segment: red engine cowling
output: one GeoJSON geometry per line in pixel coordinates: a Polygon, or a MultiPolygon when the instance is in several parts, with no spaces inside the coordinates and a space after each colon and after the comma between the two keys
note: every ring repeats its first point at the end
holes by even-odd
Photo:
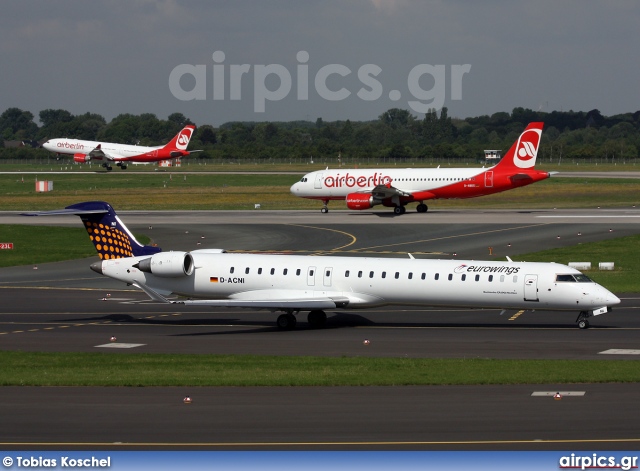
{"type": "Polygon", "coordinates": [[[379,203],[379,201],[374,200],[374,198],[371,194],[355,193],[351,193],[346,196],[346,204],[349,209],[356,210],[365,210],[370,208],[379,203]]]}
{"type": "Polygon", "coordinates": [[[74,162],[81,163],[85,163],[90,160],[90,156],[86,154],[79,153],[75,153],[77,154],[74,154],[74,162]]]}

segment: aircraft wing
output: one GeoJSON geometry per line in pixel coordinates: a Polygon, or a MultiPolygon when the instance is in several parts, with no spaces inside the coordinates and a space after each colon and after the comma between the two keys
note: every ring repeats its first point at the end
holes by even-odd
{"type": "Polygon", "coordinates": [[[389,198],[395,196],[409,196],[412,194],[399,189],[394,187],[389,184],[387,185],[378,185],[370,191],[373,197],[380,199],[384,199],[389,198]]]}
{"type": "Polygon", "coordinates": [[[345,306],[349,303],[350,299],[344,296],[322,297],[307,298],[261,299],[258,292],[255,299],[240,299],[184,300],[172,301],[156,291],[140,282],[133,283],[133,285],[141,289],[153,300],[164,303],[190,305],[206,306],[231,307],[261,309],[290,309],[294,310],[305,309],[331,309],[345,306]]]}
{"type": "Polygon", "coordinates": [[[98,160],[103,160],[112,161],[119,160],[117,157],[106,153],[101,149],[101,144],[97,146],[87,154],[90,158],[98,160]]]}

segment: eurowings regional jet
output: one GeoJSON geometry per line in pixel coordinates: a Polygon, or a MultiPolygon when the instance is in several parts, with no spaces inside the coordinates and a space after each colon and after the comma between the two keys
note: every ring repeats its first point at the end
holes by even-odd
{"type": "Polygon", "coordinates": [[[579,311],[577,322],[581,329],[589,328],[588,318],[608,312],[621,300],[606,289],[575,269],[560,264],[504,261],[477,261],[383,258],[369,258],[333,256],[320,257],[293,255],[229,253],[222,249],[200,249],[187,252],[176,251],[162,252],[160,248],[140,244],[119,218],[109,204],[104,202],[83,202],[61,210],[24,214],[31,216],[71,214],[80,216],[101,260],[91,264],[91,269],[98,273],[137,287],[155,301],[172,304],[263,309],[283,312],[277,319],[277,327],[290,330],[296,326],[296,315],[302,311],[309,311],[307,319],[312,327],[321,327],[326,321],[325,309],[353,309],[392,305],[438,306],[445,307],[579,311]],[[181,296],[176,300],[168,300],[169,295],[181,296]]]}
{"type": "Polygon", "coordinates": [[[322,213],[327,213],[329,200],[345,200],[348,208],[352,210],[366,210],[378,205],[393,207],[396,215],[404,214],[408,203],[418,202],[417,212],[426,213],[429,207],[423,202],[432,199],[461,199],[488,195],[524,186],[550,177],[552,173],[534,170],[544,122],[531,122],[497,165],[487,168],[479,168],[378,169],[323,170],[309,173],[291,187],[290,191],[294,196],[323,201],[322,213]]]}
{"type": "Polygon", "coordinates": [[[103,162],[102,167],[111,172],[113,162],[123,170],[127,168],[127,163],[147,163],[187,156],[200,150],[187,151],[186,149],[196,128],[192,125],[187,125],[166,145],[153,147],[129,145],[92,141],[62,138],[48,140],[42,145],[45,149],[58,154],[70,154],[74,156],[74,161],[78,163],[85,163],[93,160],[103,162]]]}

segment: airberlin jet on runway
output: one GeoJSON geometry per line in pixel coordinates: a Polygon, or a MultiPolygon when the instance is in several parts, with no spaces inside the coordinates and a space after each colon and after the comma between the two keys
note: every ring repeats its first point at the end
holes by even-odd
{"type": "Polygon", "coordinates": [[[123,170],[127,168],[127,162],[140,163],[147,163],[187,156],[200,150],[186,151],[188,144],[195,130],[195,126],[187,125],[168,143],[164,146],[150,147],[91,141],[62,138],[49,140],[42,146],[48,150],[60,154],[73,154],[75,162],[83,163],[93,160],[104,162],[101,165],[111,172],[113,162],[123,170]]]}
{"type": "Polygon", "coordinates": [[[327,213],[329,200],[345,200],[348,208],[354,210],[365,210],[379,204],[393,208],[396,215],[404,214],[407,203],[418,202],[417,212],[427,212],[428,208],[424,201],[431,199],[460,199],[487,195],[527,185],[550,177],[551,173],[534,170],[538,150],[543,126],[543,122],[534,122],[529,124],[499,163],[491,168],[473,169],[466,168],[394,169],[322,170],[309,173],[291,187],[291,193],[298,197],[321,200],[324,204],[322,212],[327,213]]]}
{"type": "Polygon", "coordinates": [[[619,298],[575,269],[560,264],[504,261],[477,261],[385,258],[228,253],[222,249],[200,249],[187,252],[178,251],[162,252],[160,248],[140,244],[119,218],[111,206],[104,202],[88,202],[72,205],[62,210],[24,214],[30,216],[74,214],[80,216],[101,260],[92,264],[91,269],[106,276],[139,288],[155,301],[180,305],[189,305],[259,309],[284,312],[277,318],[277,326],[283,329],[292,329],[296,324],[296,313],[309,310],[307,321],[314,327],[322,326],[326,320],[325,309],[352,309],[391,305],[437,306],[447,307],[579,311],[578,326],[583,329],[589,326],[588,318],[608,312],[620,302],[619,298]],[[186,298],[168,300],[169,295],[178,295],[186,298]]]}

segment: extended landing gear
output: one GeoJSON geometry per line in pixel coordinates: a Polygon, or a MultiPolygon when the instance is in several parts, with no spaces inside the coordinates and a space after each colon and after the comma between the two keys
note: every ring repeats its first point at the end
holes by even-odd
{"type": "Polygon", "coordinates": [[[589,324],[588,320],[589,314],[587,311],[581,311],[576,321],[579,328],[582,329],[587,329],[589,328],[589,324]]]}
{"type": "MultiPolygon", "coordinates": [[[[326,323],[327,317],[325,312],[321,310],[311,310],[308,315],[307,320],[312,329],[316,329],[324,327],[326,323]]],[[[296,317],[291,311],[280,315],[277,319],[277,327],[282,330],[292,330],[296,327],[297,321],[296,317]]]]}
{"type": "Polygon", "coordinates": [[[403,206],[402,205],[394,207],[394,214],[399,215],[401,215],[405,213],[406,212],[406,208],[403,206]]]}
{"type": "Polygon", "coordinates": [[[327,317],[325,312],[321,310],[313,310],[309,312],[307,319],[311,327],[315,329],[324,327],[326,323],[327,317]]]}
{"type": "Polygon", "coordinates": [[[323,200],[323,206],[321,210],[321,213],[325,214],[328,213],[328,200],[323,200]]]}
{"type": "Polygon", "coordinates": [[[291,313],[287,313],[280,315],[277,319],[277,325],[279,329],[284,330],[290,330],[294,329],[297,323],[296,317],[291,313]]]}
{"type": "Polygon", "coordinates": [[[422,203],[421,203],[417,205],[417,209],[416,207],[418,213],[425,213],[428,211],[428,207],[426,204],[422,203]]]}
{"type": "Polygon", "coordinates": [[[103,167],[108,171],[112,171],[112,167],[108,164],[107,163],[103,163],[102,166],[103,167]]]}
{"type": "Polygon", "coordinates": [[[123,162],[117,162],[117,164],[116,165],[120,167],[123,171],[124,170],[127,168],[127,165],[122,163],[123,162]]]}

